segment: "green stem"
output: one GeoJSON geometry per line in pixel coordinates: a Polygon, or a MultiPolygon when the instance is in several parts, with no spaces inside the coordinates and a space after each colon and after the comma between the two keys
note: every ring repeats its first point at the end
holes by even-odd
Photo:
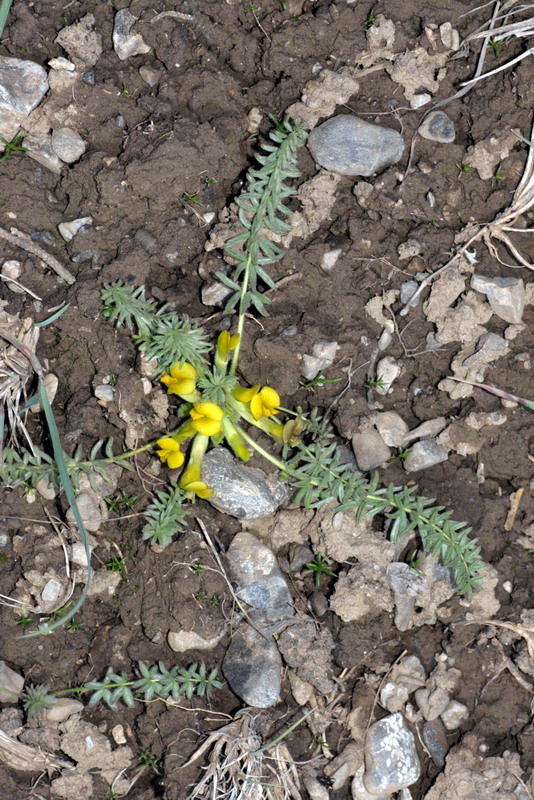
{"type": "Polygon", "coordinates": [[[12,0],[2,0],[0,7],[0,38],[2,36],[7,18],[12,4],[12,0]]]}
{"type": "Polygon", "coordinates": [[[237,332],[239,336],[238,344],[234,350],[229,375],[234,376],[236,372],[239,356],[244,328],[246,307],[245,304],[245,298],[248,286],[250,275],[250,269],[252,262],[252,254],[249,253],[245,267],[244,276],[241,288],[239,307],[239,311],[238,328],[237,332]]]}
{"type": "Polygon", "coordinates": [[[257,443],[251,436],[238,426],[235,427],[246,442],[263,457],[283,472],[296,478],[296,473],[286,464],[275,457],[257,443]]]}

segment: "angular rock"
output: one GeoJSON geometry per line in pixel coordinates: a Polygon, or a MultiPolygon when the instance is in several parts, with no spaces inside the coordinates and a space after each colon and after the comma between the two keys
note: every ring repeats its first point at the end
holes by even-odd
{"type": "Polygon", "coordinates": [[[438,417],[424,422],[407,433],[404,438],[404,446],[418,439],[431,439],[438,435],[445,427],[447,423],[445,417],[438,417]]]}
{"type": "Polygon", "coordinates": [[[497,316],[509,323],[516,324],[521,322],[524,310],[526,299],[525,287],[522,279],[510,277],[498,278],[490,278],[476,273],[471,280],[471,286],[474,290],[485,294],[492,309],[497,316]]]}
{"type": "Polygon", "coordinates": [[[375,794],[385,794],[394,792],[409,786],[416,782],[420,776],[420,766],[415,743],[415,738],[407,727],[403,717],[400,713],[394,713],[375,723],[368,729],[365,745],[365,771],[363,781],[367,790],[375,794]]]}
{"type": "Polygon", "coordinates": [[[202,478],[214,491],[214,495],[208,501],[217,509],[240,519],[257,519],[272,513],[287,499],[288,490],[286,485],[259,469],[251,467],[234,458],[225,448],[217,447],[210,451],[203,459],[202,478]]]}
{"type": "Polygon", "coordinates": [[[141,34],[130,34],[130,30],[139,18],[131,14],[129,10],[126,8],[118,11],[115,15],[113,33],[113,47],[119,59],[124,60],[133,56],[150,52],[150,47],[145,43],[141,34]]]}
{"type": "Polygon", "coordinates": [[[442,769],[445,763],[445,758],[449,749],[449,744],[447,738],[447,732],[441,720],[437,719],[431,722],[427,722],[423,725],[422,734],[422,739],[430,754],[433,761],[438,768],[442,769]]]}
{"type": "Polygon", "coordinates": [[[431,691],[427,688],[421,688],[415,692],[415,700],[418,707],[427,721],[432,721],[438,718],[448,705],[450,701],[450,697],[447,691],[440,687],[431,691]]]}
{"type": "Polygon", "coordinates": [[[59,580],[53,578],[48,580],[41,593],[41,601],[44,606],[53,607],[64,592],[64,588],[59,580]]]}
{"type": "Polygon", "coordinates": [[[367,471],[380,466],[387,462],[391,454],[390,449],[376,430],[369,428],[361,433],[355,434],[352,438],[352,446],[357,460],[358,468],[362,471],[367,471]]]}
{"type": "MultiPolygon", "coordinates": [[[[102,513],[98,502],[94,494],[87,492],[81,492],[76,497],[76,502],[83,522],[86,529],[91,532],[99,530],[100,525],[102,521],[102,513]]],[[[72,525],[76,524],[72,508],[69,508],[67,512],[67,521],[72,525]]]]}
{"type": "Polygon", "coordinates": [[[313,346],[311,355],[304,354],[302,361],[301,374],[308,380],[313,380],[318,374],[332,365],[338,346],[337,342],[329,342],[322,340],[318,340],[313,346]]]}
{"type": "Polygon", "coordinates": [[[379,361],[376,366],[376,372],[377,380],[380,380],[380,385],[375,386],[376,393],[384,396],[388,394],[391,388],[392,384],[400,374],[401,370],[401,365],[396,359],[390,356],[386,356],[379,361]]]}
{"type": "Polygon", "coordinates": [[[446,461],[448,457],[448,449],[438,443],[433,439],[430,439],[417,442],[410,448],[409,454],[403,463],[406,471],[411,472],[417,471],[428,468],[442,462],[446,461]]]}
{"type": "Polygon", "coordinates": [[[2,660],[0,663],[0,703],[18,703],[20,694],[24,686],[24,678],[13,670],[2,660]]]}
{"type": "Polygon", "coordinates": [[[204,305],[213,306],[222,305],[226,298],[231,294],[233,290],[221,283],[217,282],[218,283],[204,284],[201,289],[201,300],[204,305]]]}
{"type": "Polygon", "coordinates": [[[431,112],[427,115],[418,129],[418,133],[425,139],[442,143],[450,143],[454,142],[455,136],[455,126],[453,121],[449,118],[447,114],[442,111],[437,110],[431,112]]]}
{"type": "Polygon", "coordinates": [[[234,634],[230,645],[222,663],[222,671],[231,688],[237,696],[241,698],[245,704],[257,708],[268,708],[276,704],[280,698],[282,661],[273,637],[264,638],[253,628],[247,624],[242,624],[234,634]]]}
{"type": "Polygon", "coordinates": [[[174,652],[182,653],[191,650],[210,650],[214,648],[225,635],[227,631],[223,630],[219,635],[206,639],[193,631],[188,631],[182,630],[177,632],[170,631],[167,638],[169,645],[174,652]]]}
{"type": "Polygon", "coordinates": [[[375,125],[351,115],[342,114],[331,118],[312,130],[307,143],[314,160],[321,166],[339,174],[353,176],[371,176],[398,162],[402,156],[404,148],[404,138],[393,129],[375,125]]]}
{"type": "Polygon", "coordinates": [[[421,250],[421,244],[417,239],[410,238],[400,244],[397,249],[397,252],[400,260],[410,260],[414,258],[420,254],[421,250]]]}
{"type": "Polygon", "coordinates": [[[400,288],[400,302],[404,305],[410,305],[410,307],[415,307],[419,305],[421,301],[421,297],[420,295],[415,299],[413,303],[410,302],[413,296],[419,288],[419,282],[412,280],[403,283],[400,288]]]}
{"type": "Polygon", "coordinates": [[[74,714],[83,712],[84,706],[82,702],[69,698],[57,698],[51,707],[45,710],[43,715],[47,722],[63,722],[74,714]]]}
{"type": "Polygon", "coordinates": [[[94,29],[95,21],[93,14],[88,13],[75,23],[64,28],[59,32],[55,40],[69,55],[80,69],[86,70],[97,62],[102,52],[102,36],[94,29]]]}
{"type": "Polygon", "coordinates": [[[64,240],[68,242],[72,240],[73,238],[82,228],[90,226],[94,223],[92,217],[84,217],[82,218],[75,219],[68,222],[59,223],[58,228],[60,234],[64,240]]]}
{"type": "Polygon", "coordinates": [[[26,118],[30,113],[40,102],[48,90],[47,72],[40,65],[33,62],[10,57],[0,56],[0,135],[10,141],[22,126],[26,118]]]}
{"type": "Polygon", "coordinates": [[[469,717],[469,711],[466,705],[453,700],[444,708],[441,714],[441,719],[447,730],[454,730],[461,726],[463,721],[469,717]]]}
{"type": "Polygon", "coordinates": [[[375,421],[375,425],[383,441],[390,447],[401,447],[404,445],[405,437],[408,431],[408,425],[397,412],[387,411],[377,414],[375,421]]]}
{"type": "Polygon", "coordinates": [[[427,579],[409,566],[402,562],[394,562],[388,566],[388,578],[391,590],[393,591],[395,603],[395,625],[398,631],[405,631],[410,628],[413,614],[415,609],[416,597],[429,591],[427,579]]]}
{"type": "Polygon", "coordinates": [[[87,144],[74,130],[65,127],[53,130],[51,142],[52,150],[61,161],[70,164],[76,162],[85,152],[87,144]]]}
{"type": "Polygon", "coordinates": [[[108,384],[98,384],[94,390],[95,396],[102,404],[106,404],[110,403],[114,401],[115,395],[114,388],[108,384]]]}

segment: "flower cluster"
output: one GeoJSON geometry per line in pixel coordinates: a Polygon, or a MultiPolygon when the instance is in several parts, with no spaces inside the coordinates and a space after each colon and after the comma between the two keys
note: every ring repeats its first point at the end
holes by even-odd
{"type": "MultiPolygon", "coordinates": [[[[223,403],[217,404],[205,398],[197,387],[199,375],[195,367],[188,362],[177,362],[161,379],[169,394],[177,395],[187,403],[188,417],[176,431],[159,439],[157,443],[157,455],[171,470],[182,467],[186,459],[181,447],[187,440],[192,439],[187,465],[180,478],[179,485],[191,499],[212,497],[213,491],[202,479],[202,461],[210,440],[218,445],[224,438],[237,457],[246,462],[250,456],[238,424],[240,419],[259,428],[279,442],[283,442],[284,426],[271,418],[278,413],[281,398],[273,388],[266,386],[241,387],[234,382],[231,390],[225,393],[223,403]]],[[[240,335],[232,335],[225,331],[219,334],[214,362],[217,374],[224,377],[227,373],[229,353],[239,345],[240,335]]]]}

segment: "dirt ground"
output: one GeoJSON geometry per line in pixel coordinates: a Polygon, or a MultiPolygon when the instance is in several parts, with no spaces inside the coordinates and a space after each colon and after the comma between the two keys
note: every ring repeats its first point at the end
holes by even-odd
{"type": "MultiPolygon", "coordinates": [[[[152,23],[154,15],[176,6],[158,0],[133,0],[129,7],[151,52],[119,61],[112,47],[113,16],[127,1],[14,2],[0,46],[0,54],[46,63],[66,53],[54,41],[58,31],[91,13],[104,47],[94,69],[94,83],[78,82],[73,97],[78,129],[88,148],[80,160],[56,174],[19,152],[0,164],[0,225],[54,237],[36,240],[72,272],[76,281],[69,287],[35,257],[1,241],[0,254],[23,261],[21,280],[41,300],[0,287],[8,312],[43,319],[63,302],[71,303],[68,312],[41,332],[38,353],[60,381],[54,408],[66,452],[90,449],[97,439],[112,436],[120,447],[129,421],[134,420],[145,442],[161,434],[142,388],[136,347],[125,329],[116,330],[101,315],[100,289],[112,280],[146,286],[148,295],[190,315],[215,336],[221,328],[221,310],[201,303],[201,286],[222,263],[219,251],[204,252],[210,228],[201,215],[222,212],[239,190],[260,138],[270,129],[268,114],[279,116],[299,98],[316,65],[336,71],[355,65],[355,56],[366,49],[366,21],[371,4],[336,2],[258,0],[253,4],[219,0],[189,0],[175,8],[195,21],[166,16],[152,23]],[[58,223],[90,215],[94,224],[67,244],[58,233],[58,223]],[[93,389],[111,376],[121,403],[102,406],[93,389]],[[263,116],[258,133],[250,133],[248,113],[256,106],[263,116]],[[155,70],[155,85],[149,86],[138,71],[145,65],[155,70]],[[183,201],[184,193],[195,194],[197,203],[183,201]]],[[[243,381],[277,386],[287,407],[328,407],[346,381],[348,360],[355,368],[350,389],[338,402],[333,422],[341,438],[351,439],[358,417],[367,412],[366,368],[382,328],[365,313],[365,303],[411,278],[415,267],[399,260],[396,248],[408,239],[421,241],[420,269],[436,269],[453,253],[454,237],[469,221],[489,222],[509,203],[523,170],[527,149],[519,143],[498,166],[500,178],[487,180],[461,168],[470,145],[514,128],[529,136],[533,104],[532,60],[487,79],[444,109],[457,125],[454,144],[444,145],[418,137],[404,181],[411,143],[425,109],[413,110],[384,68],[360,78],[360,92],[337,109],[401,131],[407,144],[402,161],[368,182],[381,184],[362,209],[354,195],[355,178],[342,177],[330,216],[309,240],[297,239],[272,273],[275,280],[296,276],[273,294],[269,317],[248,325],[240,363],[243,381]],[[325,377],[342,379],[313,392],[300,386],[300,358],[319,339],[336,340],[340,348],[325,377]],[[335,269],[327,275],[319,266],[326,245],[343,249],[335,269]],[[291,325],[297,326],[296,336],[281,335],[291,325]]],[[[190,529],[160,555],[141,540],[142,511],[163,479],[146,472],[154,458],[144,453],[137,461],[137,472],[121,474],[119,488],[138,498],[123,519],[105,523],[95,554],[103,565],[121,553],[129,570],[112,597],[91,597],[77,617],[82,627],[21,641],[13,609],[1,607],[1,658],[29,681],[60,689],[100,677],[108,666],[130,672],[137,661],[187,664],[203,659],[209,668],[221,665],[230,634],[211,651],[175,654],[160,631],[169,630],[169,616],[179,628],[218,631],[232,616],[232,600],[223,578],[210,570],[196,575],[186,564],[210,562],[195,517],[227,548],[241,524],[199,501],[190,518],[190,529]]],[[[369,708],[377,685],[365,676],[382,675],[404,650],[419,657],[429,672],[444,649],[463,676],[454,698],[469,707],[469,717],[448,738],[451,747],[470,732],[487,745],[487,756],[518,752],[526,776],[534,765],[534,733],[529,692],[508,669],[500,670],[494,628],[453,624],[466,618],[462,599],[447,600],[448,620],[399,633],[388,611],[365,623],[343,622],[330,610],[317,622],[334,636],[331,670],[339,678],[344,709],[369,708]]],[[[507,410],[506,424],[491,429],[478,453],[459,455],[414,476],[421,490],[473,526],[485,560],[497,570],[498,619],[520,623],[522,612],[533,607],[532,554],[517,543],[518,536],[534,519],[532,417],[518,406],[507,410]],[[511,493],[525,489],[513,528],[504,530],[511,493]]],[[[241,707],[227,684],[208,701],[196,699],[178,708],[155,702],[113,712],[100,705],[86,710],[83,717],[108,733],[119,722],[135,755],[147,748],[160,760],[157,770],[146,770],[127,796],[134,800],[181,800],[198,778],[202,762],[181,770],[203,735],[241,707]]],[[[403,372],[382,405],[399,413],[410,427],[441,415],[460,422],[472,412],[503,411],[500,399],[481,391],[455,401],[438,388],[461,344],[407,357],[406,350],[425,349],[426,335],[434,329],[419,305],[403,321],[413,321],[387,351],[402,362],[403,372]]],[[[0,560],[0,591],[7,597],[52,534],[47,513],[63,517],[64,498],[28,504],[20,490],[2,490],[2,528],[17,545],[7,544],[0,560]]],[[[372,8],[396,23],[395,52],[430,46],[424,27],[451,21],[462,37],[487,20],[487,7],[466,15],[476,3],[383,0],[372,8]]],[[[487,375],[489,383],[532,398],[532,375],[515,356],[534,353],[532,305],[525,308],[524,328],[487,375]]],[[[327,749],[304,724],[286,741],[296,763],[314,758],[322,765],[340,752],[350,736],[341,718],[326,728],[327,749]]],[[[0,768],[1,795],[16,800],[57,797],[45,775],[32,793],[37,775],[0,768]]],[[[476,47],[449,61],[433,103],[449,97],[474,73],[476,47]]],[[[301,713],[286,678],[281,704],[261,713],[266,736],[282,730],[301,713]]],[[[477,272],[530,279],[528,270],[510,271],[479,245],[477,272]]],[[[293,578],[297,609],[308,613],[314,580],[307,572],[293,578]]],[[[411,789],[413,800],[423,799],[439,772],[422,750],[423,777],[411,789]]],[[[382,471],[384,483],[413,481],[398,458],[382,471]]],[[[510,40],[503,52],[487,54],[490,69],[520,53],[522,44],[510,40]]],[[[302,147],[299,162],[303,181],[316,172],[310,153],[302,147]]],[[[499,646],[509,659],[526,648],[521,638],[499,646]]],[[[108,798],[109,786],[97,779],[94,798],[108,798]]],[[[507,324],[493,316],[488,329],[501,334],[507,324]]],[[[325,578],[320,590],[330,597],[336,578],[325,578]]],[[[349,784],[330,797],[350,798],[349,784]]],[[[31,434],[40,442],[41,430],[35,417],[31,434]]],[[[532,244],[522,240],[523,251],[532,261],[532,244]]],[[[62,569],[61,546],[51,551],[62,569]]]]}

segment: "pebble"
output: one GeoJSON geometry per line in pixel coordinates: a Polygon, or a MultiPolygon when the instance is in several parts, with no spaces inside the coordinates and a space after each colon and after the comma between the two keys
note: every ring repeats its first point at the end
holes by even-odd
{"type": "Polygon", "coordinates": [[[404,445],[405,437],[408,431],[408,425],[397,412],[387,411],[377,414],[375,421],[375,425],[381,437],[385,444],[391,447],[401,447],[404,445]]]}
{"type": "Polygon", "coordinates": [[[425,118],[419,127],[418,132],[425,139],[445,144],[454,142],[455,138],[455,124],[445,112],[438,110],[429,113],[425,118]]]}
{"type": "Polygon", "coordinates": [[[17,703],[21,692],[24,686],[24,678],[8,666],[5,661],[0,660],[0,688],[0,703],[17,703]]]}
{"type": "Polygon", "coordinates": [[[360,181],[354,186],[353,193],[357,200],[359,205],[363,208],[367,205],[370,197],[374,190],[374,186],[370,183],[365,181],[360,181]]]}
{"type": "Polygon", "coordinates": [[[96,64],[102,53],[102,38],[95,28],[95,18],[92,13],[87,13],[76,22],[61,29],[55,40],[68,54],[71,59],[75,62],[80,70],[90,68],[96,64]]]}
{"type": "Polygon", "coordinates": [[[87,147],[86,143],[75,131],[70,128],[65,127],[52,130],[51,147],[56,156],[64,162],[70,164],[76,162],[85,152],[87,147]]]}
{"type": "Polygon", "coordinates": [[[91,248],[86,250],[75,253],[71,258],[72,263],[81,263],[90,260],[94,258],[95,252],[91,248]]]}
{"type": "Polygon", "coordinates": [[[395,130],[372,124],[355,116],[343,114],[331,118],[312,130],[307,143],[314,160],[322,167],[343,175],[369,177],[400,161],[404,148],[404,138],[395,130]]]}
{"type": "Polygon", "coordinates": [[[0,134],[9,141],[23,125],[26,118],[30,113],[41,101],[48,90],[49,86],[45,69],[37,63],[10,57],[0,56],[0,134]]]}
{"type": "Polygon", "coordinates": [[[52,706],[44,711],[44,719],[48,722],[63,722],[75,714],[83,711],[84,707],[83,703],[74,699],[68,698],[56,698],[52,706]]]}
{"type": "Polygon", "coordinates": [[[476,273],[471,280],[471,288],[486,295],[488,301],[493,311],[498,317],[511,324],[516,324],[522,321],[526,298],[524,283],[522,279],[510,277],[500,278],[490,278],[476,273]]]}
{"type": "Polygon", "coordinates": [[[62,594],[64,590],[61,582],[54,578],[48,580],[41,593],[41,602],[47,606],[53,606],[62,594]]]}
{"type": "Polygon", "coordinates": [[[148,66],[144,65],[139,68],[139,74],[141,78],[146,82],[149,87],[154,88],[157,84],[160,78],[160,73],[156,70],[148,66]]]}
{"type": "Polygon", "coordinates": [[[211,306],[217,306],[222,305],[227,298],[232,294],[233,290],[221,283],[218,282],[210,284],[204,284],[201,289],[201,300],[204,305],[211,306]]]}
{"type": "Polygon", "coordinates": [[[129,10],[126,8],[118,11],[115,15],[113,33],[112,37],[114,50],[120,60],[125,60],[130,57],[141,54],[149,53],[151,48],[147,45],[140,34],[130,34],[130,30],[139,18],[131,14],[129,10]]]}
{"type": "Polygon", "coordinates": [[[207,501],[219,510],[241,519],[257,519],[272,513],[287,499],[288,493],[287,485],[278,481],[273,475],[267,475],[261,470],[244,464],[229,453],[225,448],[218,447],[208,452],[203,461],[202,478],[210,488],[214,488],[214,495],[207,501]]]}
{"type": "Polygon", "coordinates": [[[413,239],[409,239],[400,244],[397,248],[397,252],[400,260],[410,260],[415,257],[419,255],[421,251],[421,243],[417,240],[413,239]]]}
{"type": "Polygon", "coordinates": [[[116,724],[111,730],[111,734],[113,739],[117,745],[123,745],[127,743],[127,740],[124,731],[124,726],[120,724],[116,724]]]}
{"type": "Polygon", "coordinates": [[[469,711],[466,705],[454,700],[452,700],[441,713],[441,719],[447,730],[456,730],[469,716],[469,711]]]}
{"type": "Polygon", "coordinates": [[[262,636],[253,628],[247,624],[242,624],[234,634],[221,666],[224,675],[234,693],[243,700],[244,704],[257,708],[268,708],[276,704],[280,698],[282,661],[274,639],[270,637],[266,638],[262,636]]]}
{"type": "Polygon", "coordinates": [[[432,96],[428,93],[421,93],[413,96],[410,101],[410,105],[413,110],[417,109],[427,104],[432,100],[432,96]]]}
{"type": "Polygon", "coordinates": [[[104,384],[100,384],[95,387],[94,391],[95,397],[103,403],[106,404],[110,403],[114,401],[115,393],[113,387],[109,385],[104,384]]]}
{"type": "Polygon", "coordinates": [[[413,472],[428,468],[447,460],[449,451],[444,446],[437,443],[435,439],[429,439],[417,442],[410,448],[410,453],[403,462],[404,467],[407,472],[413,472]]]}
{"type": "Polygon", "coordinates": [[[204,638],[194,631],[181,630],[177,632],[170,631],[167,638],[170,648],[175,652],[182,653],[191,650],[212,650],[226,634],[226,630],[223,629],[219,634],[209,639],[204,638]]]}
{"type": "Polygon", "coordinates": [[[416,597],[421,594],[428,593],[429,587],[426,578],[413,569],[409,565],[402,562],[393,562],[388,567],[388,578],[390,587],[394,595],[395,607],[394,623],[397,630],[404,632],[412,626],[412,619],[415,609],[416,597]]]}
{"type": "Polygon", "coordinates": [[[140,228],[133,234],[132,241],[139,246],[149,254],[156,254],[160,248],[158,240],[153,235],[143,228],[140,228]]]}
{"type": "Polygon", "coordinates": [[[418,296],[412,304],[411,299],[418,289],[419,285],[417,281],[411,280],[403,283],[400,288],[400,302],[404,305],[408,305],[411,307],[415,307],[419,305],[421,301],[421,295],[418,296]]]}
{"type": "Polygon", "coordinates": [[[439,434],[446,426],[447,422],[445,417],[438,417],[424,422],[407,433],[404,438],[404,444],[407,444],[418,439],[428,439],[433,438],[439,434]]]}
{"type": "Polygon", "coordinates": [[[93,221],[92,217],[84,217],[72,220],[68,222],[63,222],[58,224],[58,230],[63,239],[67,242],[71,241],[76,234],[82,229],[92,225],[93,221]]]}
{"type": "Polygon", "coordinates": [[[55,239],[52,234],[48,231],[37,231],[32,234],[31,238],[34,240],[40,239],[44,244],[51,246],[55,243],[55,239]]]}
{"type": "Polygon", "coordinates": [[[431,721],[436,720],[443,712],[450,702],[450,696],[443,688],[439,687],[432,691],[425,687],[417,690],[415,693],[415,700],[418,707],[426,720],[431,721]]]}
{"type": "Polygon", "coordinates": [[[95,85],[95,74],[93,70],[87,70],[89,71],[85,71],[82,75],[82,79],[85,84],[91,86],[95,85]]]}
{"type": "Polygon", "coordinates": [[[313,611],[317,617],[321,617],[327,612],[328,608],[328,601],[324,594],[320,592],[316,591],[312,593],[309,599],[310,604],[313,611]]]}
{"type": "Polygon", "coordinates": [[[445,758],[449,749],[446,730],[440,719],[437,719],[430,722],[426,722],[423,726],[422,733],[422,739],[429,752],[434,763],[438,768],[442,769],[445,764],[445,758]]]}
{"type": "Polygon", "coordinates": [[[337,248],[337,249],[325,252],[321,259],[321,268],[324,273],[329,274],[333,271],[340,256],[342,252],[342,248],[337,248]]]}
{"type": "Polygon", "coordinates": [[[400,374],[401,372],[401,365],[396,359],[390,356],[386,356],[379,361],[376,366],[376,373],[377,379],[381,380],[381,385],[375,387],[374,390],[377,394],[384,396],[388,394],[393,383],[400,374]]]}
{"type": "Polygon", "coordinates": [[[420,768],[414,736],[407,727],[402,715],[397,712],[386,717],[374,723],[368,730],[365,742],[365,769],[363,780],[365,788],[370,792],[378,795],[391,793],[409,786],[416,782],[420,776],[420,768]]]}
{"type": "Polygon", "coordinates": [[[288,586],[278,565],[277,560],[273,552],[251,533],[245,531],[235,536],[226,554],[233,580],[237,587],[237,595],[239,599],[254,608],[263,611],[267,621],[274,621],[293,616],[295,612],[292,603],[292,599],[288,586]]]}
{"type": "MultiPolygon", "coordinates": [[[[82,520],[87,531],[93,532],[99,530],[102,520],[102,515],[96,496],[87,492],[81,492],[76,497],[76,501],[82,520]]],[[[72,508],[69,508],[66,515],[68,523],[73,526],[76,525],[72,508]]]]}
{"type": "Polygon", "coordinates": [[[445,22],[439,26],[440,37],[443,45],[450,50],[457,51],[460,46],[460,39],[459,32],[453,28],[451,22],[445,22]]]}
{"type": "Polygon", "coordinates": [[[352,444],[358,467],[362,472],[377,468],[387,462],[391,454],[391,450],[376,430],[369,428],[361,433],[355,434],[352,438],[352,444]]]}
{"type": "Polygon", "coordinates": [[[59,70],[64,70],[72,72],[76,70],[75,64],[71,61],[63,57],[58,57],[49,59],[48,64],[52,69],[59,70]]]}
{"type": "Polygon", "coordinates": [[[305,354],[302,359],[301,374],[308,380],[313,380],[318,374],[331,366],[334,361],[338,346],[336,341],[329,342],[324,340],[319,340],[313,345],[311,355],[305,354]]]}
{"type": "Polygon", "coordinates": [[[22,262],[15,260],[7,260],[2,264],[1,273],[2,279],[5,283],[8,289],[14,293],[19,294],[24,293],[24,289],[12,282],[14,281],[18,281],[22,272],[22,262]]]}

